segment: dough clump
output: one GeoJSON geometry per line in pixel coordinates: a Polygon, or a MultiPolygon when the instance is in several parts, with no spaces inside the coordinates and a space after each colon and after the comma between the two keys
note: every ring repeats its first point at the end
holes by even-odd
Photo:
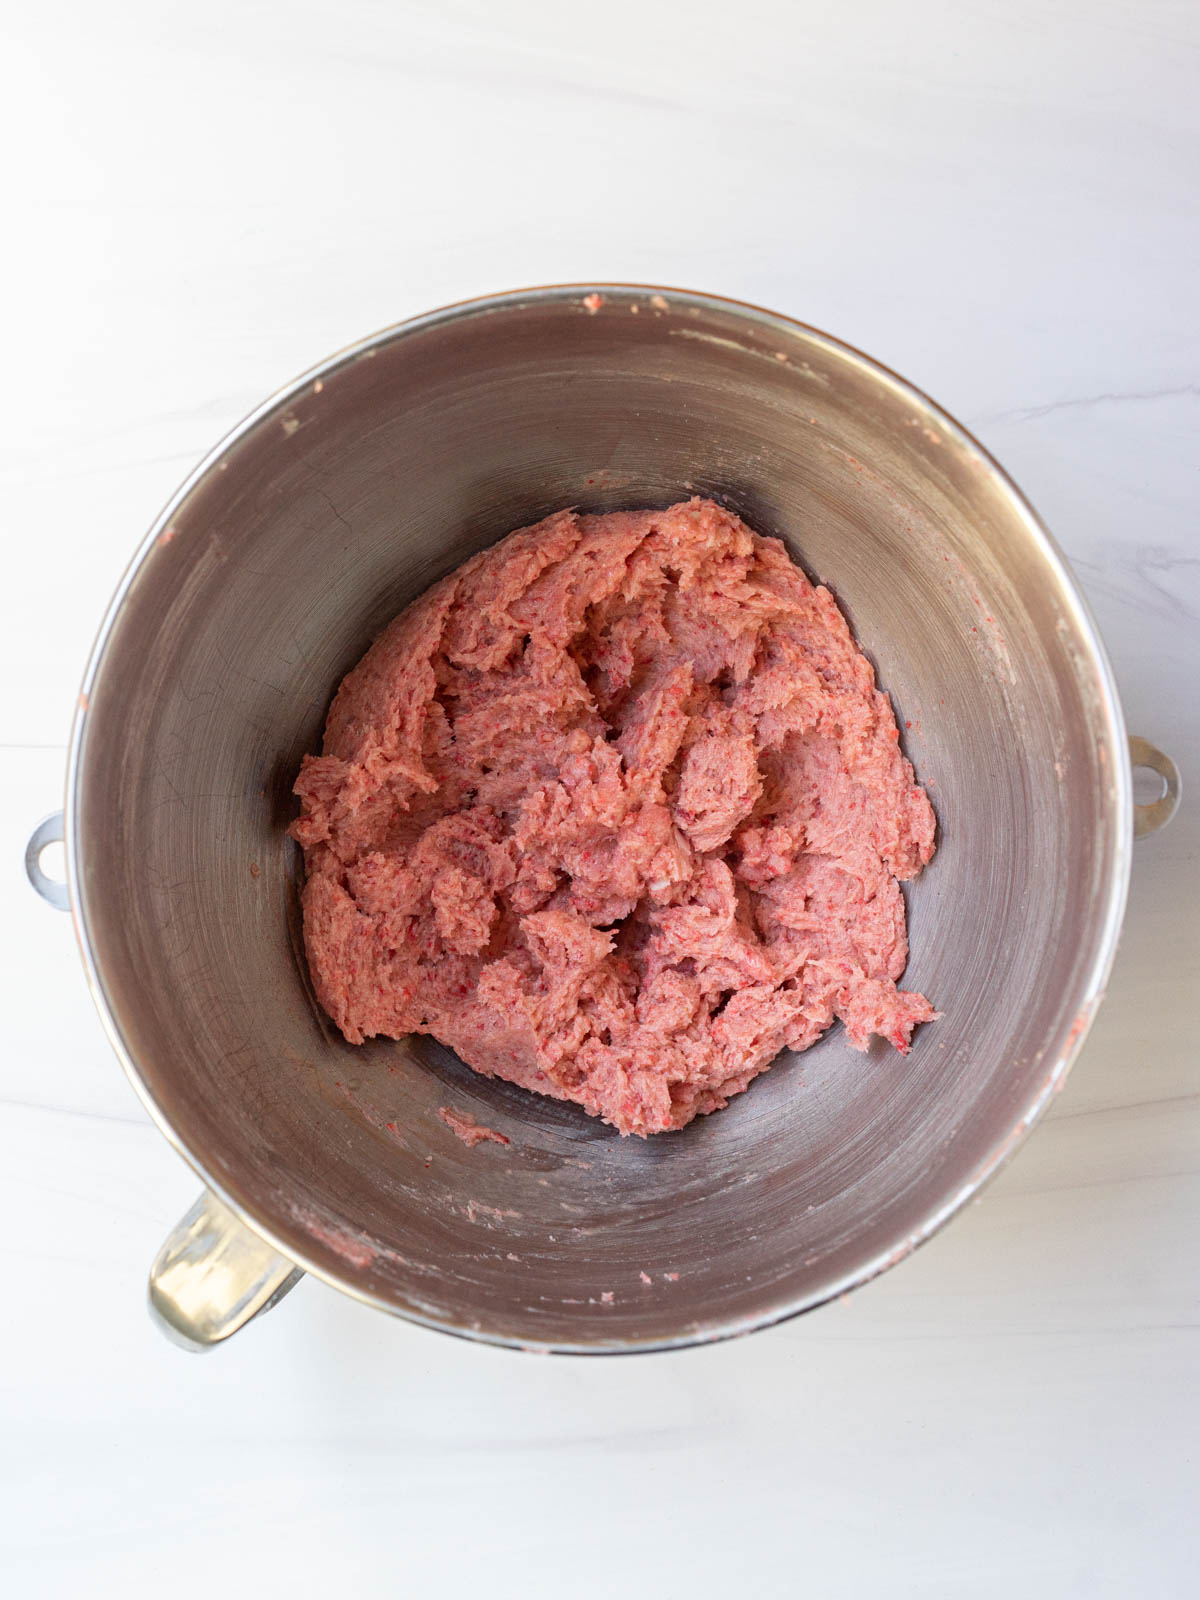
{"type": "Polygon", "coordinates": [[[724,1106],[786,1048],[805,1050],[839,1018],[859,1050],[877,1033],[907,1054],[914,1026],[937,1015],[923,996],[896,988],[909,954],[900,881],[914,877],[934,853],[935,815],[901,750],[894,712],[829,591],[811,584],[778,540],[760,537],[719,504],[696,498],[667,509],[584,516],[566,509],[480,553],[408,606],[342,682],[328,716],[321,755],[306,757],[295,786],[302,812],[291,831],[305,851],[303,914],[308,965],[319,1001],[349,1041],[429,1032],[478,1072],[577,1103],[624,1133],[657,1134],[724,1106]]]}

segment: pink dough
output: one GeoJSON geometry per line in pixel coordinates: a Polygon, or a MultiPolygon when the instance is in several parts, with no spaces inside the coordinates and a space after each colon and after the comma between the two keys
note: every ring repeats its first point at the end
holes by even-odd
{"type": "Polygon", "coordinates": [[[478,1123],[470,1114],[449,1106],[445,1106],[437,1108],[437,1115],[456,1137],[470,1149],[482,1142],[494,1142],[506,1146],[511,1142],[506,1136],[487,1126],[478,1123]]]}
{"type": "Polygon", "coordinates": [[[625,1133],[655,1134],[722,1107],[785,1049],[805,1050],[840,1017],[849,1043],[861,1050],[876,1033],[907,1054],[914,1026],[936,1016],[925,997],[896,989],[909,954],[900,881],[915,876],[934,853],[935,814],[900,750],[895,716],[829,591],[811,584],[778,541],[760,537],[716,503],[697,499],[667,509],[590,516],[564,510],[480,553],[402,612],[342,683],[327,718],[322,755],[306,757],[296,785],[303,812],[291,830],[305,852],[304,932],[317,997],[349,1041],[430,1032],[476,1070],[579,1105],[625,1133]]]}

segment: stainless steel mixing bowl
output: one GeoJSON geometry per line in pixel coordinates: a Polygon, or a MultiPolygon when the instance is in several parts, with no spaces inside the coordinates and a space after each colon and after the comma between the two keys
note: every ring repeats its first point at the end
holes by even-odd
{"type": "Polygon", "coordinates": [[[1122,916],[1134,829],[1129,760],[1116,690],[1096,632],[1060,554],[1010,480],[957,424],[909,385],[837,340],[773,314],[708,296],[641,288],[572,286],[502,295],[415,318],[329,360],[257,410],[191,476],[149,534],[110,609],[86,675],[70,761],[65,825],[71,900],[87,974],[116,1049],[153,1116],[209,1187],[154,1266],[151,1303],[184,1343],[216,1341],[278,1296],[303,1268],[373,1305],[449,1331],[540,1349],[612,1351],[669,1347],[746,1331],[818,1304],[896,1263],[961,1207],[1018,1144],[1064,1079],[1104,988],[1122,916]],[[596,509],[666,504],[694,491],[722,499],[833,589],[894,699],[908,751],[940,815],[940,852],[908,892],[912,957],[905,980],[944,1011],[904,1060],[881,1043],[859,1056],[835,1030],[806,1055],[783,1059],[725,1111],[650,1142],[623,1138],[576,1110],[476,1076],[430,1039],[348,1046],[312,1002],[297,949],[297,852],[286,836],[300,756],[317,747],[331,690],[386,622],[427,585],[508,530],[567,504],[596,509]],[[447,1104],[468,1111],[512,1141],[467,1150],[436,1115],[447,1104]]]}

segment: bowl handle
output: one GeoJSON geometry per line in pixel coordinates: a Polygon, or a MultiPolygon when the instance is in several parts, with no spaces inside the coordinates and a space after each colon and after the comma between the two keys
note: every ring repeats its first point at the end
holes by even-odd
{"type": "Polygon", "coordinates": [[[302,1277],[304,1272],[254,1233],[214,1194],[205,1190],[168,1237],[150,1270],[148,1292],[151,1315],[169,1339],[189,1351],[198,1352],[212,1348],[282,1299],[302,1277]]]}
{"type": "Polygon", "coordinates": [[[1179,806],[1181,794],[1181,779],[1177,765],[1170,757],[1141,737],[1129,736],[1130,761],[1134,769],[1149,768],[1163,779],[1163,792],[1154,802],[1134,805],[1134,838],[1141,839],[1159,830],[1171,820],[1179,806]]]}
{"type": "Polygon", "coordinates": [[[40,859],[43,851],[50,844],[64,841],[64,814],[60,811],[47,816],[34,830],[27,844],[25,852],[25,867],[30,883],[45,900],[56,909],[65,911],[70,909],[68,888],[66,883],[50,877],[42,868],[40,859]]]}

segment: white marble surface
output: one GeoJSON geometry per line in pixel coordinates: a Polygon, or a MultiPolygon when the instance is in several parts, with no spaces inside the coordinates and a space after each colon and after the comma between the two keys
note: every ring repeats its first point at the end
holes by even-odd
{"type": "Polygon", "coordinates": [[[1200,757],[1194,681],[1200,661],[1198,12],[1192,0],[923,0],[557,3],[553,0],[291,0],[121,0],[104,7],[64,1],[7,11],[0,60],[5,160],[4,381],[0,397],[0,672],[0,952],[6,1036],[0,1058],[0,1591],[16,1596],[275,1594],[571,1596],[1173,1596],[1196,1592],[1200,1130],[1196,1038],[1200,757]],[[1074,561],[1111,648],[1131,727],[1172,750],[1191,789],[1170,831],[1138,848],[1123,946],[1106,1007],[1053,1115],[983,1201],[914,1259],[844,1304],[733,1346],[619,1361],[544,1360],[478,1348],[392,1322],[307,1280],[281,1309],[216,1356],[190,1360],[158,1338],[142,1307],[146,1264],[197,1186],[126,1087],[87,1000],[67,921],[36,901],[21,877],[29,828],[58,804],[69,718],[92,629],[133,544],[190,463],[255,401],[313,359],[382,324],[454,297],[527,282],[604,277],[689,284],[758,300],[827,327],[896,366],[972,425],[1030,493],[1074,561]]]}

